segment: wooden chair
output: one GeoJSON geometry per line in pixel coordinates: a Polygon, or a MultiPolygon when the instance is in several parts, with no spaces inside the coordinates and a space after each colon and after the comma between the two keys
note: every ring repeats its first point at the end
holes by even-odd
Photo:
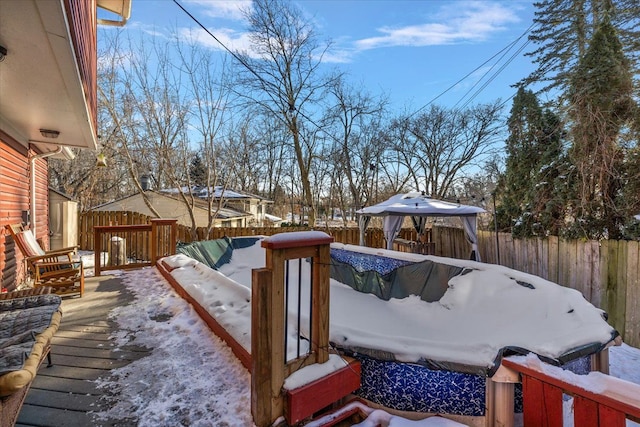
{"type": "Polygon", "coordinates": [[[84,294],[84,273],[82,261],[72,259],[78,247],[73,247],[56,250],[44,251],[36,240],[31,230],[25,229],[20,225],[10,224],[5,226],[15,243],[23,254],[28,271],[34,281],[34,287],[50,286],[54,293],[61,295],[84,294]]]}

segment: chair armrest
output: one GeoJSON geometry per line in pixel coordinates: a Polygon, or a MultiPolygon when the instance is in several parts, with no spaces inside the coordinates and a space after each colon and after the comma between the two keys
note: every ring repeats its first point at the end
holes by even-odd
{"type": "Polygon", "coordinates": [[[78,261],[79,262],[67,261],[61,261],[57,262],[38,262],[33,265],[40,268],[53,267],[63,267],[66,271],[66,269],[77,270],[82,267],[82,263],[78,261]]]}
{"type": "Polygon", "coordinates": [[[80,246],[71,246],[73,247],[69,247],[57,249],[53,250],[45,251],[46,254],[69,253],[76,253],[79,247],[80,246]]]}
{"type": "Polygon", "coordinates": [[[45,251],[45,255],[52,256],[64,255],[71,254],[75,254],[76,250],[73,248],[62,248],[64,249],[59,249],[47,251],[45,251]]]}
{"type": "MultiPolygon", "coordinates": [[[[68,252],[64,252],[66,253],[48,253],[44,255],[39,255],[28,257],[26,258],[27,262],[33,263],[35,264],[39,264],[43,261],[49,260],[52,259],[56,259],[59,257],[63,256],[67,256],[69,260],[70,263],[72,258],[70,253],[68,252]]],[[[55,261],[56,262],[62,262],[60,261],[55,261]]],[[[49,262],[53,262],[53,261],[49,261],[49,262]]]]}

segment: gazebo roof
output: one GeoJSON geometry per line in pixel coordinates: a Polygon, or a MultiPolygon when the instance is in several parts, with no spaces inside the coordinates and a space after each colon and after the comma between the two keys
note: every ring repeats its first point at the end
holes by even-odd
{"type": "Polygon", "coordinates": [[[399,216],[473,216],[486,211],[479,207],[448,202],[430,198],[418,192],[408,192],[410,193],[396,195],[383,202],[358,210],[357,213],[367,216],[386,216],[388,215],[399,216]]]}

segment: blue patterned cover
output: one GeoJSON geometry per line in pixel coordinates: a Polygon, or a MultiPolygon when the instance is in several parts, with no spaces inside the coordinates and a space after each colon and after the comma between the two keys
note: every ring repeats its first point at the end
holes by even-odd
{"type": "MultiPolygon", "coordinates": [[[[354,356],[362,363],[361,386],[356,392],[358,396],[387,407],[397,410],[471,416],[485,416],[486,382],[487,378],[483,376],[444,370],[433,370],[420,365],[378,360],[358,354],[354,356]]],[[[590,357],[586,356],[563,365],[562,368],[582,375],[590,373],[591,368],[590,357]]],[[[516,384],[514,400],[515,412],[520,414],[523,410],[522,401],[522,384],[516,384]]]]}
{"type": "Polygon", "coordinates": [[[355,268],[357,272],[371,271],[375,271],[382,275],[387,274],[400,267],[412,264],[415,262],[386,257],[382,256],[362,253],[341,249],[331,248],[331,257],[339,261],[350,265],[355,268]]]}

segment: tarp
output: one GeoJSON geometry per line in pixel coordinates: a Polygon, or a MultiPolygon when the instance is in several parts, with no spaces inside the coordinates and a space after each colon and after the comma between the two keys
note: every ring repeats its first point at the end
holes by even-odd
{"type": "Polygon", "coordinates": [[[486,211],[479,207],[448,202],[430,198],[418,192],[410,192],[405,194],[398,194],[381,203],[358,210],[356,213],[360,214],[359,226],[360,230],[360,244],[364,245],[364,236],[368,220],[364,219],[374,216],[380,216],[385,217],[383,223],[383,230],[387,245],[387,249],[393,249],[393,241],[399,233],[404,217],[408,216],[412,217],[414,224],[425,224],[419,217],[453,217],[457,216],[461,218],[467,239],[472,247],[470,258],[480,262],[477,244],[477,227],[476,222],[477,214],[486,211]]]}
{"type": "Polygon", "coordinates": [[[418,295],[423,301],[430,302],[439,301],[448,288],[450,279],[462,273],[464,268],[427,260],[419,262],[402,261],[377,255],[366,254],[332,248],[331,255],[330,277],[353,288],[358,291],[375,295],[379,298],[387,301],[393,298],[402,299],[412,295],[418,295]],[[391,264],[392,269],[380,271],[381,266],[385,264],[391,264]]]}
{"type": "Polygon", "coordinates": [[[252,246],[260,237],[244,237],[232,239],[226,236],[220,239],[204,241],[199,241],[177,245],[177,252],[181,253],[202,263],[216,270],[231,260],[232,253],[234,249],[239,249],[252,246]]]}

